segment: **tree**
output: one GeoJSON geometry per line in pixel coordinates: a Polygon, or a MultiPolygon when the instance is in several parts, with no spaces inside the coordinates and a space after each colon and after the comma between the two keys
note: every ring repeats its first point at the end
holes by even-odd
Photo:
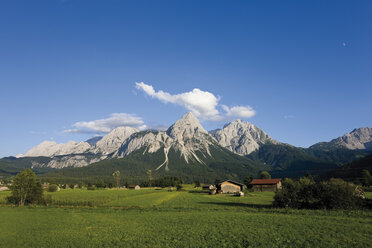
{"type": "Polygon", "coordinates": [[[182,184],[177,184],[176,187],[177,191],[181,191],[183,187],[182,184]]]}
{"type": "Polygon", "coordinates": [[[83,189],[81,188],[85,185],[84,184],[83,182],[79,182],[78,184],[78,188],[81,189],[83,189]]]}
{"type": "Polygon", "coordinates": [[[218,185],[222,180],[220,178],[216,178],[214,182],[215,185],[218,185]]]}
{"type": "Polygon", "coordinates": [[[151,188],[152,184],[152,171],[150,170],[147,171],[148,179],[149,183],[148,183],[151,188]]]}
{"type": "Polygon", "coordinates": [[[106,186],[103,180],[101,179],[97,181],[96,186],[98,188],[105,188],[106,186]]]}
{"type": "Polygon", "coordinates": [[[7,200],[12,203],[22,206],[29,204],[35,204],[40,203],[43,199],[43,190],[41,182],[37,178],[34,172],[30,169],[26,169],[18,174],[14,177],[13,183],[10,187],[11,191],[11,196],[7,200]]]}
{"type": "Polygon", "coordinates": [[[271,179],[271,175],[266,171],[262,171],[260,175],[260,178],[263,179],[271,179]]]}
{"type": "Polygon", "coordinates": [[[252,176],[249,175],[245,177],[244,182],[244,183],[247,187],[248,188],[249,188],[251,183],[253,179],[252,176]]]}
{"type": "Polygon", "coordinates": [[[48,188],[48,192],[56,192],[58,190],[58,186],[55,184],[49,184],[48,188]]]}
{"type": "Polygon", "coordinates": [[[195,188],[200,187],[201,187],[201,185],[200,181],[197,180],[193,183],[195,184],[195,188]]]}
{"type": "Polygon", "coordinates": [[[120,171],[115,171],[113,174],[113,176],[116,182],[116,187],[119,188],[120,184],[119,185],[120,181],[120,171]]]}
{"type": "Polygon", "coordinates": [[[367,187],[372,185],[372,177],[369,171],[365,169],[363,171],[362,169],[361,176],[361,180],[360,178],[361,183],[363,186],[367,186],[367,187]]]}

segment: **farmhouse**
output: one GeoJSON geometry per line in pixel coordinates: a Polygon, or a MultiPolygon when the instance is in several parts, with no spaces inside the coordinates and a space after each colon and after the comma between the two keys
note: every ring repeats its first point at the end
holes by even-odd
{"type": "Polygon", "coordinates": [[[129,185],[129,189],[140,190],[140,186],[138,185],[129,185]]]}
{"type": "Polygon", "coordinates": [[[272,192],[276,192],[282,187],[281,180],[280,178],[278,179],[256,179],[252,180],[251,185],[253,186],[253,190],[256,191],[261,191],[261,192],[265,191],[272,192]]]}
{"type": "Polygon", "coordinates": [[[244,184],[243,184],[229,180],[222,182],[218,185],[218,192],[223,193],[232,193],[239,192],[243,190],[244,184]]]}

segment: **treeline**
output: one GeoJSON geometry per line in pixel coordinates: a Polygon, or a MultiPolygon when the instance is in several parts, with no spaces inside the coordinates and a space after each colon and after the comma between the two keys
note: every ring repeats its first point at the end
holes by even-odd
{"type": "Polygon", "coordinates": [[[165,177],[149,181],[145,181],[140,184],[143,187],[163,187],[161,188],[168,187],[175,187],[180,185],[183,183],[182,179],[181,179],[177,177],[167,176],[165,177]]]}

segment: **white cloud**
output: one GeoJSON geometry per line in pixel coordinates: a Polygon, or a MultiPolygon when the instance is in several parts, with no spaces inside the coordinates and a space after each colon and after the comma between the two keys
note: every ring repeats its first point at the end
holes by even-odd
{"type": "Polygon", "coordinates": [[[198,117],[205,119],[214,119],[219,117],[219,112],[216,108],[218,104],[219,98],[213,94],[209,92],[200,90],[196,88],[191,91],[179,94],[172,94],[165,92],[161,90],[157,91],[154,90],[153,86],[141,82],[136,84],[136,88],[143,91],[148,95],[165,103],[171,103],[179,105],[194,113],[198,117]]]}
{"type": "Polygon", "coordinates": [[[105,119],[101,119],[90,121],[85,121],[77,122],[73,124],[73,128],[71,129],[64,130],[64,132],[71,133],[107,133],[117,127],[122,126],[128,126],[136,128],[140,130],[143,130],[147,128],[143,121],[140,117],[133,115],[125,113],[113,113],[109,117],[105,119]]]}
{"type": "Polygon", "coordinates": [[[226,116],[230,117],[234,117],[249,118],[254,116],[256,112],[255,111],[252,107],[248,106],[234,106],[230,108],[228,106],[224,105],[222,105],[223,110],[226,112],[226,116]]]}
{"type": "Polygon", "coordinates": [[[198,117],[204,120],[220,121],[228,118],[235,117],[249,118],[255,115],[255,111],[249,106],[234,106],[230,108],[225,105],[219,105],[220,97],[216,97],[213,93],[196,88],[191,91],[178,94],[171,94],[162,90],[156,91],[155,90],[152,85],[150,85],[140,82],[136,84],[136,88],[143,91],[148,95],[165,103],[170,103],[182,106],[193,113],[198,117]],[[226,112],[225,116],[221,115],[220,111],[218,109],[220,106],[226,112]]]}

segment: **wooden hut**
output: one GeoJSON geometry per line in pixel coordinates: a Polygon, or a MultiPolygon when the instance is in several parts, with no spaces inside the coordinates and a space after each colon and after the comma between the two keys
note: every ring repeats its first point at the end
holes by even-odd
{"type": "Polygon", "coordinates": [[[208,185],[203,185],[202,188],[202,190],[212,190],[214,187],[214,185],[212,185],[206,184],[208,185]]]}
{"type": "Polygon", "coordinates": [[[253,190],[255,191],[268,192],[276,192],[280,189],[282,185],[280,177],[276,179],[256,179],[252,180],[251,185],[253,186],[253,190]]]}
{"type": "Polygon", "coordinates": [[[243,190],[244,184],[239,183],[231,180],[226,180],[228,181],[221,182],[218,186],[218,192],[221,193],[232,193],[239,192],[243,190]]]}
{"type": "Polygon", "coordinates": [[[138,185],[129,185],[129,189],[140,190],[140,186],[138,185]]]}

